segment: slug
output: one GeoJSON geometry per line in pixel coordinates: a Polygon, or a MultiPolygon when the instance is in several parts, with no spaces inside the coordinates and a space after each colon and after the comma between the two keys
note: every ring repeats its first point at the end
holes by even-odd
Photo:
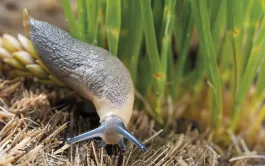
{"type": "Polygon", "coordinates": [[[29,17],[26,10],[24,10],[24,23],[25,29],[28,33],[33,45],[41,60],[48,69],[53,74],[65,84],[85,98],[92,101],[100,118],[100,126],[97,128],[72,138],[67,138],[67,143],[71,144],[97,137],[101,137],[100,147],[103,147],[107,144],[118,144],[121,149],[125,151],[124,137],[136,144],[142,151],[147,151],[147,148],[141,143],[126,129],[132,114],[134,99],[134,87],[130,73],[123,63],[116,57],[112,56],[111,53],[104,49],[78,40],[74,38],[65,31],[57,27],[46,22],[39,21],[29,17]]]}

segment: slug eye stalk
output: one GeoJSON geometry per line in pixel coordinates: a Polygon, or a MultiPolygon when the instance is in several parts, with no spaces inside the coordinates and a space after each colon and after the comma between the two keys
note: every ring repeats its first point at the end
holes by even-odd
{"type": "Polygon", "coordinates": [[[83,141],[97,137],[102,137],[102,132],[103,134],[105,130],[105,126],[104,125],[100,125],[99,127],[92,130],[88,132],[84,133],[72,138],[67,138],[67,142],[68,144],[72,144],[83,141]]]}
{"type": "Polygon", "coordinates": [[[126,128],[123,123],[119,118],[115,117],[110,117],[106,119],[105,119],[99,127],[95,129],[82,134],[72,138],[68,138],[67,141],[68,144],[71,144],[87,140],[93,138],[97,137],[101,137],[102,139],[101,144],[100,142],[100,147],[104,147],[106,144],[105,140],[104,139],[104,134],[117,134],[121,135],[120,139],[118,142],[118,144],[122,150],[126,150],[124,149],[126,148],[124,143],[123,138],[124,137],[131,141],[144,152],[148,151],[147,150],[147,148],[132,135],[126,128]]]}
{"type": "MultiPolygon", "coordinates": [[[[148,151],[147,150],[147,148],[132,135],[125,127],[119,126],[117,128],[117,133],[121,134],[123,136],[134,143],[136,145],[144,152],[148,151]]],[[[122,144],[121,142],[120,144],[119,142],[119,146],[121,147],[123,145],[120,145],[121,143],[122,144]]]]}

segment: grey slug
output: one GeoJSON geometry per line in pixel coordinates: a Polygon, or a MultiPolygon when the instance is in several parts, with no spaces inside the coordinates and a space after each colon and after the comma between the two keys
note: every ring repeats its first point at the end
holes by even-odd
{"type": "Polygon", "coordinates": [[[111,55],[111,53],[106,50],[78,40],[74,38],[66,32],[46,22],[39,21],[29,17],[26,10],[24,12],[24,26],[27,31],[35,49],[43,63],[50,71],[54,75],[69,87],[77,92],[85,98],[92,101],[95,106],[100,119],[101,125],[97,128],[72,138],[68,138],[67,141],[70,144],[82,141],[96,137],[101,137],[100,147],[103,147],[107,144],[118,144],[121,149],[125,150],[124,137],[136,144],[142,151],[147,151],[147,148],[136,139],[126,128],[132,114],[134,99],[134,88],[130,73],[119,59],[111,55]]]}

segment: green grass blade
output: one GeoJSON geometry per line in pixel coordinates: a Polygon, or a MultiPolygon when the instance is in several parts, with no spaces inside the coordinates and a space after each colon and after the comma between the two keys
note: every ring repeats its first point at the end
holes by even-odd
{"type": "Polygon", "coordinates": [[[262,102],[263,98],[264,100],[265,90],[265,74],[262,73],[265,73],[265,60],[263,60],[260,71],[259,72],[258,78],[256,86],[255,94],[255,98],[259,101],[257,102],[262,102]]]}
{"type": "MultiPolygon", "coordinates": [[[[222,3],[225,3],[226,5],[226,0],[222,1],[218,0],[208,0],[207,4],[210,3],[212,4],[209,4],[209,11],[210,25],[213,30],[215,25],[215,24],[220,21],[220,25],[222,21],[217,19],[219,18],[217,17],[221,17],[218,15],[220,15],[220,11],[225,10],[226,10],[226,7],[222,6],[222,3]]],[[[227,15],[224,15],[226,14],[222,15],[223,17],[227,15]]],[[[220,28],[224,26],[222,24],[222,26],[220,28]]]]}
{"type": "Polygon", "coordinates": [[[219,8],[218,9],[216,8],[213,9],[216,14],[212,14],[214,15],[212,21],[212,28],[211,26],[212,32],[212,36],[213,40],[214,48],[215,49],[217,58],[218,58],[219,52],[219,48],[221,45],[221,40],[223,37],[224,32],[225,28],[224,26],[226,22],[226,16],[227,4],[226,6],[227,1],[226,0],[222,0],[218,5],[219,8]]]}
{"type": "MultiPolygon", "coordinates": [[[[138,14],[141,12],[137,11],[134,13],[132,13],[132,10],[134,10],[133,3],[134,5],[135,1],[125,0],[123,0],[121,4],[122,8],[121,13],[122,11],[121,26],[120,31],[119,48],[118,53],[119,57],[125,64],[129,64],[130,58],[130,56],[128,57],[129,53],[130,54],[130,50],[131,48],[129,43],[130,41],[130,34],[131,36],[132,34],[131,30],[135,30],[132,28],[136,28],[138,26],[134,26],[137,24],[133,24],[135,20],[136,15],[140,15],[138,14]]],[[[141,6],[139,6],[138,11],[140,7],[141,6]]],[[[137,34],[134,34],[132,35],[136,35],[137,34]]]]}
{"type": "Polygon", "coordinates": [[[152,7],[153,11],[152,10],[153,14],[153,19],[155,30],[156,37],[157,41],[158,51],[160,52],[161,50],[161,46],[160,48],[161,44],[162,34],[163,33],[161,29],[162,26],[160,26],[164,24],[162,24],[163,16],[163,11],[164,1],[158,0],[154,0],[150,1],[153,2],[153,9],[152,7]]]}
{"type": "MultiPolygon", "coordinates": [[[[179,16],[183,18],[178,20],[180,20],[176,26],[179,27],[183,26],[183,28],[181,28],[181,32],[179,32],[181,35],[179,40],[180,40],[179,46],[180,54],[179,58],[176,64],[176,69],[175,69],[177,73],[176,76],[174,83],[175,86],[178,87],[183,79],[183,73],[185,65],[189,51],[190,42],[192,34],[192,29],[193,31],[194,24],[192,16],[190,7],[190,3],[187,3],[184,8],[185,12],[188,11],[186,18],[180,15],[179,16]],[[182,25],[181,22],[185,21],[183,20],[187,20],[187,25],[182,25]]],[[[177,97],[176,95],[172,95],[173,98],[177,97]]]]}
{"type": "Polygon", "coordinates": [[[129,66],[133,81],[136,83],[137,81],[137,75],[140,52],[142,42],[143,34],[143,24],[141,12],[137,11],[140,9],[140,0],[133,0],[135,1],[130,1],[131,3],[129,4],[133,7],[132,8],[130,12],[130,16],[131,20],[129,25],[129,29],[128,46],[128,50],[127,50],[129,55],[128,58],[129,59],[131,60],[129,66]]]}
{"type": "Polygon", "coordinates": [[[64,8],[64,13],[66,17],[70,31],[73,36],[79,39],[81,39],[78,27],[79,27],[77,23],[73,12],[71,8],[71,4],[70,4],[69,0],[62,0],[61,3],[62,1],[63,10],[64,8]]]}
{"type": "Polygon", "coordinates": [[[98,26],[97,45],[104,48],[107,48],[106,38],[107,38],[106,26],[105,22],[106,18],[106,1],[104,0],[99,0],[98,3],[98,26]]]}
{"type": "MultiPolygon", "coordinates": [[[[258,102],[262,102],[263,99],[265,94],[265,74],[263,74],[265,71],[265,61],[264,59],[261,65],[261,68],[259,72],[258,78],[256,86],[255,97],[258,101],[258,102]]],[[[260,3],[263,14],[265,14],[265,1],[261,0],[259,1],[260,3]]],[[[263,20],[264,22],[264,17],[263,20]]]]}
{"type": "Polygon", "coordinates": [[[233,130],[235,130],[237,126],[237,121],[238,123],[240,113],[241,105],[246,94],[253,81],[256,74],[255,74],[262,61],[265,49],[264,50],[265,44],[265,39],[264,41],[265,31],[265,22],[263,19],[262,25],[255,41],[254,40],[254,45],[251,51],[251,54],[248,61],[246,69],[237,94],[236,97],[234,107],[234,112],[232,122],[230,128],[233,130]]]}
{"type": "Polygon", "coordinates": [[[86,8],[86,4],[85,0],[79,0],[77,1],[78,9],[78,21],[80,32],[80,39],[84,41],[87,41],[88,29],[87,14],[86,15],[87,10],[86,8]]]}
{"type": "Polygon", "coordinates": [[[175,10],[176,0],[166,0],[165,2],[163,18],[162,31],[163,33],[161,47],[161,62],[163,70],[164,71],[168,70],[167,69],[167,61],[169,53],[169,51],[171,48],[172,32],[174,24],[174,20],[173,19],[175,10]]]}
{"type": "Polygon", "coordinates": [[[210,24],[207,7],[206,0],[199,0],[193,1],[195,0],[190,0],[192,8],[192,12],[194,20],[199,37],[199,39],[201,43],[204,55],[205,55],[206,64],[208,75],[210,85],[211,84],[213,96],[212,121],[212,127],[217,128],[220,126],[222,119],[222,101],[220,84],[218,71],[217,68],[216,58],[215,54],[214,45],[212,41],[211,31],[210,28],[210,24]]]}
{"type": "Polygon", "coordinates": [[[176,74],[177,72],[176,71],[174,62],[173,57],[172,50],[170,50],[169,53],[168,60],[167,65],[168,63],[167,70],[167,87],[169,90],[169,94],[173,97],[175,98],[176,97],[177,87],[175,85],[175,78],[177,74],[176,74]]]}
{"type": "Polygon", "coordinates": [[[253,44],[254,36],[257,31],[259,24],[259,20],[261,20],[261,15],[260,15],[262,11],[258,3],[251,3],[254,4],[249,6],[247,11],[250,11],[248,15],[246,15],[247,18],[245,22],[246,26],[247,34],[246,40],[244,54],[244,58],[243,67],[245,70],[250,55],[253,44]]]}
{"type": "Polygon", "coordinates": [[[263,12],[264,14],[265,12],[265,1],[261,0],[258,2],[260,2],[263,12]]]}
{"type": "Polygon", "coordinates": [[[164,94],[165,82],[166,73],[163,70],[160,60],[157,44],[153,18],[150,0],[141,0],[140,3],[141,7],[141,11],[143,19],[143,25],[145,37],[147,53],[151,67],[152,75],[154,79],[154,88],[156,95],[156,105],[155,110],[159,117],[160,115],[161,117],[161,101],[164,94]]]}
{"type": "Polygon", "coordinates": [[[118,50],[119,38],[121,22],[121,0],[114,0],[116,1],[111,0],[107,0],[106,19],[107,32],[109,49],[111,53],[115,56],[117,56],[118,50]]]}
{"type": "Polygon", "coordinates": [[[227,33],[226,33],[224,37],[223,44],[222,42],[222,47],[220,50],[219,56],[218,57],[220,62],[219,66],[219,70],[221,75],[220,77],[222,80],[222,86],[225,86],[225,84],[230,84],[228,85],[232,88],[230,90],[232,95],[234,95],[236,94],[232,91],[234,84],[233,80],[234,81],[233,77],[231,80],[231,77],[227,78],[227,72],[231,73],[231,70],[233,70],[233,66],[232,65],[234,60],[232,54],[233,56],[233,47],[232,43],[230,39],[231,39],[231,35],[227,33]]]}
{"type": "Polygon", "coordinates": [[[228,30],[231,31],[231,35],[232,35],[234,53],[233,54],[234,58],[235,84],[235,92],[237,92],[239,85],[241,81],[242,76],[242,72],[243,56],[242,57],[243,51],[242,53],[243,47],[243,23],[244,17],[242,3],[241,1],[227,1],[228,11],[227,17],[228,17],[230,26],[229,24],[228,30]]]}
{"type": "Polygon", "coordinates": [[[141,7],[141,11],[143,19],[143,25],[145,37],[146,45],[146,47],[149,59],[151,66],[152,71],[155,77],[156,83],[156,91],[159,96],[162,96],[163,94],[163,88],[159,85],[163,80],[165,76],[165,75],[163,72],[162,67],[160,61],[157,44],[156,39],[155,31],[154,26],[152,11],[150,3],[150,0],[142,0],[140,1],[141,7]]]}
{"type": "Polygon", "coordinates": [[[87,12],[88,34],[87,41],[92,44],[97,45],[97,41],[98,25],[98,12],[99,4],[98,0],[86,0],[86,6],[87,12]]]}
{"type": "Polygon", "coordinates": [[[150,85],[150,84],[153,80],[152,75],[149,73],[152,73],[151,68],[151,64],[149,63],[149,59],[148,55],[144,55],[146,56],[140,56],[139,59],[139,64],[138,64],[140,72],[138,73],[138,77],[137,84],[140,91],[146,98],[148,93],[150,85]]]}

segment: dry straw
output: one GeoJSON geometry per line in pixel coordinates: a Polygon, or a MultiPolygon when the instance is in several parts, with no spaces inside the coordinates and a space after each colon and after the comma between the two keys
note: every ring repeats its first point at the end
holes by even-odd
{"type": "Polygon", "coordinates": [[[231,134],[233,142],[227,149],[221,148],[211,141],[211,132],[207,131],[200,134],[194,130],[187,129],[185,134],[163,133],[163,130],[156,131],[155,121],[150,119],[144,112],[134,111],[133,116],[129,125],[130,130],[147,145],[149,151],[145,153],[142,152],[131,143],[127,144],[127,149],[125,153],[121,152],[116,145],[112,149],[112,155],[107,154],[105,150],[99,149],[94,141],[82,142],[71,146],[64,143],[64,138],[70,135],[75,135],[85,130],[89,130],[92,123],[89,119],[93,119],[93,117],[83,119],[82,115],[74,115],[75,107],[61,107],[62,109],[54,110],[55,107],[48,102],[47,97],[52,100],[56,100],[50,93],[44,89],[33,89],[29,92],[23,86],[23,79],[17,79],[12,81],[0,80],[0,91],[2,92],[7,87],[11,88],[1,98],[0,113],[0,165],[6,166],[17,165],[100,165],[113,166],[122,165],[126,166],[133,165],[137,166],[154,165],[179,165],[183,166],[194,165],[216,165],[232,163],[236,165],[253,163],[265,157],[256,155],[247,148],[243,140],[238,138],[231,134]],[[3,101],[10,98],[10,106],[3,101]]]}

